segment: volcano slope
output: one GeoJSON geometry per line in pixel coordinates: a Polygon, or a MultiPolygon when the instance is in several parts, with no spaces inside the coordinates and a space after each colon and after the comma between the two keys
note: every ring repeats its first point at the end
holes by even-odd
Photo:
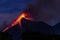
{"type": "Polygon", "coordinates": [[[58,34],[59,32],[59,28],[60,26],[57,25],[60,25],[59,23],[54,26],[53,27],[43,22],[33,22],[29,20],[23,19],[22,19],[21,23],[23,28],[22,31],[23,32],[21,32],[19,24],[16,25],[7,31],[5,32],[11,33],[9,34],[13,35],[13,39],[16,40],[21,40],[19,39],[28,40],[30,39],[31,40],[46,40],[44,39],[49,40],[60,40],[60,34],[58,34]],[[58,32],[58,33],[57,34],[57,32],[58,32]]]}

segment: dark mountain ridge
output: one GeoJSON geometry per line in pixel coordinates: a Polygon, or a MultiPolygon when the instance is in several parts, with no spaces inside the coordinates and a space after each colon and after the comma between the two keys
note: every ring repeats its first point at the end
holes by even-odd
{"type": "Polygon", "coordinates": [[[60,25],[59,27],[60,23],[56,24],[55,26],[51,26],[43,22],[35,22],[28,20],[24,19],[23,18],[21,22],[22,24],[23,29],[22,32],[23,30],[22,34],[20,28],[19,24],[18,24],[12,28],[7,31],[8,33],[13,35],[13,39],[16,40],[20,40],[21,39],[21,35],[23,40],[24,40],[25,37],[26,39],[27,40],[28,37],[29,39],[33,38],[32,40],[35,40],[34,38],[37,38],[35,39],[37,40],[38,38],[38,40],[41,39],[39,40],[43,39],[46,40],[44,39],[49,40],[56,39],[60,39],[60,35],[59,32],[60,30],[59,29],[60,25]]]}

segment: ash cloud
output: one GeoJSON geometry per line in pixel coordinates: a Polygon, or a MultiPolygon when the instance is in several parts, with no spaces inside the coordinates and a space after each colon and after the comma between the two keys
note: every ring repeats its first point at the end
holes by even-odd
{"type": "Polygon", "coordinates": [[[42,21],[52,26],[58,23],[59,21],[60,23],[60,15],[59,17],[60,14],[57,10],[59,9],[56,7],[60,7],[56,5],[58,3],[55,1],[59,1],[57,0],[34,0],[36,1],[29,4],[28,3],[28,7],[24,10],[26,11],[32,15],[33,21],[42,21]]]}

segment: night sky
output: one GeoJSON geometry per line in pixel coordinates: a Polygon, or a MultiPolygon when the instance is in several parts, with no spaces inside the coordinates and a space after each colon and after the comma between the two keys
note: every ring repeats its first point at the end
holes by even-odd
{"type": "MultiPolygon", "coordinates": [[[[5,21],[8,23],[6,24],[10,24],[10,22],[11,22],[17,18],[21,13],[21,11],[22,13],[24,9],[25,11],[25,8],[29,8],[28,11],[32,16],[34,22],[35,21],[42,21],[46,23],[52,27],[55,27],[53,26],[60,22],[60,10],[59,12],[60,8],[60,0],[0,0],[0,29],[1,31],[4,27],[2,25],[4,22],[5,21]],[[29,9],[30,9],[30,10],[29,11],[29,9]]],[[[40,27],[36,27],[35,26],[31,29],[37,28],[38,29],[39,28],[40,31],[40,27]]],[[[15,30],[16,29],[12,30],[15,31],[15,30]]],[[[17,33],[16,31],[17,35],[19,34],[17,33]]],[[[45,32],[44,29],[43,31],[45,32]]],[[[16,36],[15,33],[14,35],[16,36]]],[[[56,29],[58,29],[57,27],[56,29]]],[[[45,28],[46,28],[46,27],[45,26],[45,28]]],[[[56,32],[57,34],[57,31],[56,32]]],[[[59,34],[60,34],[60,33],[59,32],[59,34]]]]}
{"type": "MultiPolygon", "coordinates": [[[[32,5],[34,6],[32,8],[34,8],[30,12],[32,14],[32,17],[34,19],[34,21],[44,21],[46,23],[50,25],[53,26],[59,22],[60,22],[60,14],[59,14],[60,12],[59,11],[60,10],[60,6],[59,5],[60,5],[60,3],[59,0],[56,0],[54,1],[54,0],[50,0],[49,2],[48,0],[0,0],[0,25],[2,25],[3,22],[6,21],[9,24],[12,20],[16,19],[21,12],[23,12],[24,9],[27,7],[27,5],[30,3],[32,5]],[[36,19],[36,20],[35,19],[36,19]]],[[[0,31],[3,27],[0,27],[0,31]]]]}
{"type": "MultiPolygon", "coordinates": [[[[19,16],[21,12],[25,9],[27,5],[30,1],[31,0],[0,0],[0,26],[6,21],[8,25],[11,21],[12,21],[16,19],[18,16],[18,14],[19,16]]],[[[0,27],[0,31],[2,28],[4,27],[0,27]]]]}

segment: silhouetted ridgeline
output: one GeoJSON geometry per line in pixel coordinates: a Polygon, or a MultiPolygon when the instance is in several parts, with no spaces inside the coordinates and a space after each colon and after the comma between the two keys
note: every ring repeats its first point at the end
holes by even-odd
{"type": "Polygon", "coordinates": [[[22,26],[25,30],[29,30],[36,31],[46,34],[52,34],[50,35],[56,34],[60,35],[60,23],[55,24],[57,25],[51,26],[49,25],[41,21],[42,22],[37,22],[31,21],[24,19],[22,19],[22,26]]]}
{"type": "Polygon", "coordinates": [[[60,40],[60,34],[58,34],[60,30],[59,29],[60,26],[57,25],[60,25],[59,23],[54,26],[53,27],[43,22],[33,22],[29,20],[23,19],[22,18],[21,24],[22,22],[23,31],[21,35],[21,31],[20,28],[18,24],[12,28],[7,31],[9,33],[12,35],[13,35],[13,39],[16,40],[20,40],[22,38],[24,40],[46,40],[44,39],[49,40],[60,40]],[[22,37],[21,38],[21,36],[22,36],[22,37]]]}
{"type": "Polygon", "coordinates": [[[60,25],[59,27],[60,23],[56,24],[55,26],[51,26],[43,22],[34,22],[24,19],[22,19],[22,25],[26,31],[25,30],[22,34],[22,39],[25,40],[60,40],[60,34],[57,34],[56,30],[57,32],[57,30],[60,31],[59,29],[60,25]]]}
{"type": "Polygon", "coordinates": [[[36,31],[46,34],[52,34],[51,26],[43,22],[34,22],[29,20],[23,19],[22,18],[22,23],[21,21],[22,24],[22,28],[23,26],[24,30],[29,30],[36,31]]]}
{"type": "Polygon", "coordinates": [[[12,36],[13,40],[20,40],[21,38],[21,31],[19,26],[21,25],[16,24],[18,25],[16,25],[7,31],[7,32],[13,36],[13,38],[12,36]]]}
{"type": "Polygon", "coordinates": [[[53,26],[54,32],[55,34],[59,34],[60,36],[60,23],[57,23],[57,24],[53,26]]]}

